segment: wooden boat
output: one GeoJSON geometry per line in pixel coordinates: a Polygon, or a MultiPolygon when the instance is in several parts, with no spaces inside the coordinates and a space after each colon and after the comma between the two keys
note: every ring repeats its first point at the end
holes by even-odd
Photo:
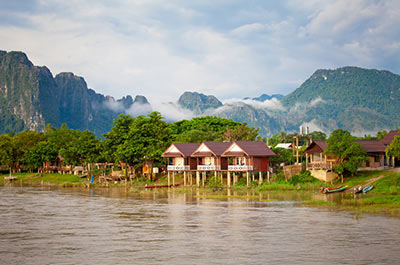
{"type": "Polygon", "coordinates": [[[179,184],[171,185],[173,184],[169,185],[165,184],[167,185],[156,185],[148,186],[146,183],[145,188],[148,189],[159,188],[170,187],[174,187],[179,186],[179,184]]]}
{"type": "Polygon", "coordinates": [[[320,191],[325,194],[328,193],[332,193],[344,191],[346,188],[346,186],[339,186],[337,187],[321,187],[320,191]]]}
{"type": "Polygon", "coordinates": [[[361,191],[364,193],[365,193],[373,189],[375,187],[371,185],[370,185],[366,187],[361,191]]]}
{"type": "Polygon", "coordinates": [[[364,190],[363,189],[361,185],[357,187],[353,187],[355,188],[353,190],[354,194],[360,193],[364,190]]]}

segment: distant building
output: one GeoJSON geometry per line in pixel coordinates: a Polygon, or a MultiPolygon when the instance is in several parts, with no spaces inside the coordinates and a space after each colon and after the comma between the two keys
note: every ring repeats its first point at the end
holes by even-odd
{"type": "Polygon", "coordinates": [[[280,143],[276,145],[275,148],[291,149],[292,149],[293,145],[292,143],[280,143]]]}

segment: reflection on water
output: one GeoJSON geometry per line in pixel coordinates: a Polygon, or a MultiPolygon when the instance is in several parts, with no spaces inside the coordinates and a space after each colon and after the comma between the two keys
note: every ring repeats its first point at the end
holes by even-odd
{"type": "MultiPolygon", "coordinates": [[[[15,187],[0,187],[0,264],[183,264],[392,264],[397,264],[400,256],[400,220],[383,216],[365,216],[356,219],[351,213],[301,207],[294,201],[299,200],[330,198],[340,199],[319,194],[302,192],[294,193],[247,194],[251,199],[226,198],[222,199],[205,199],[201,191],[194,189],[186,193],[169,192],[165,189],[132,193],[127,189],[107,189],[85,190],[15,187]]],[[[232,196],[241,196],[232,192],[232,196]]]]}

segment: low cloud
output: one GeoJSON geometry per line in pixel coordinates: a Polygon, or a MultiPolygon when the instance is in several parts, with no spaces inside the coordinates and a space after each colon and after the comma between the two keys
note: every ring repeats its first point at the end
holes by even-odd
{"type": "Polygon", "coordinates": [[[152,112],[153,110],[151,105],[149,104],[133,103],[129,108],[129,109],[124,110],[125,113],[135,117],[141,115],[146,115],[152,112]]]}
{"type": "Polygon", "coordinates": [[[314,107],[318,105],[318,104],[322,104],[327,102],[320,97],[317,97],[317,98],[311,101],[309,105],[310,107],[314,107]]]}
{"type": "Polygon", "coordinates": [[[231,99],[228,99],[223,101],[224,104],[232,104],[243,103],[251,106],[257,109],[268,110],[279,110],[284,111],[285,109],[284,107],[278,99],[274,98],[270,99],[272,100],[267,100],[263,102],[255,100],[249,99],[240,99],[235,98],[231,99]]]}
{"type": "Polygon", "coordinates": [[[187,109],[182,108],[176,104],[171,102],[166,103],[164,102],[152,102],[153,109],[156,111],[160,112],[162,116],[164,116],[166,121],[171,122],[173,122],[185,119],[191,119],[196,116],[193,112],[187,109]]]}

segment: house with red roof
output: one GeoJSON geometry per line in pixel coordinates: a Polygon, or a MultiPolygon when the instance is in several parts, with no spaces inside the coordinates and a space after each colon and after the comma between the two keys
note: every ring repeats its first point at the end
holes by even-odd
{"type": "MultiPolygon", "coordinates": [[[[390,145],[393,141],[394,140],[394,136],[400,136],[400,132],[398,131],[391,131],[380,141],[384,144],[385,148],[390,145]]],[[[394,157],[386,157],[385,165],[389,166],[396,167],[400,166],[400,160],[394,157]]]]}
{"type": "Polygon", "coordinates": [[[189,184],[192,184],[192,172],[196,172],[196,184],[200,187],[200,171],[202,174],[202,180],[203,186],[208,172],[213,172],[215,176],[219,176],[223,182],[224,173],[227,178],[227,185],[230,186],[231,182],[231,172],[234,177],[246,172],[248,185],[250,173],[254,176],[254,172],[259,172],[259,183],[262,183],[262,172],[266,172],[269,177],[269,158],[276,155],[262,141],[237,141],[235,142],[214,142],[192,143],[174,143],[161,155],[168,158],[168,177],[172,171],[174,184],[174,177],[176,172],[183,172],[184,176],[184,184],[187,185],[186,174],[189,173],[189,184]]]}

